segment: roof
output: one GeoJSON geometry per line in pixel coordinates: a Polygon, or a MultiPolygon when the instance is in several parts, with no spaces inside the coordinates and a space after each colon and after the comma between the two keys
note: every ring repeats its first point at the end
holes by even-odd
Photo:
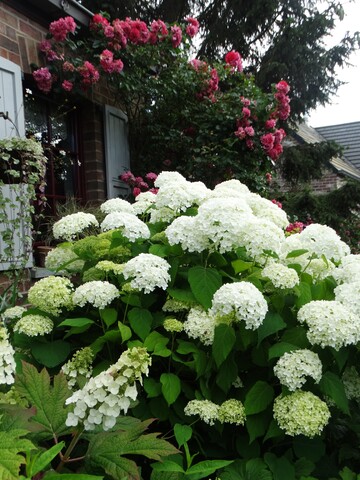
{"type": "Polygon", "coordinates": [[[296,132],[292,136],[298,141],[312,144],[333,140],[346,149],[341,157],[337,156],[330,159],[330,164],[341,174],[360,180],[360,122],[324,127],[313,128],[305,123],[299,124],[296,132]]]}
{"type": "Polygon", "coordinates": [[[343,155],[354,167],[360,169],[360,122],[352,122],[343,124],[321,127],[316,128],[316,131],[322,135],[327,140],[332,140],[345,148],[343,155]]]}

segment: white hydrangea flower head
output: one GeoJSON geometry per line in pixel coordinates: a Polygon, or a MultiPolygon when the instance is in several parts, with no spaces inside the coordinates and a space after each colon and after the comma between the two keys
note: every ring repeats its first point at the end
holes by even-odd
{"type": "Polygon", "coordinates": [[[175,211],[167,207],[157,208],[154,204],[154,206],[150,211],[150,218],[149,222],[152,223],[158,223],[156,222],[164,223],[168,223],[172,221],[177,215],[175,211]]]}
{"type": "Polygon", "coordinates": [[[285,433],[290,436],[301,435],[311,438],[317,435],[320,435],[330,418],[330,412],[325,402],[311,392],[306,392],[298,390],[291,394],[286,396],[281,395],[275,399],[273,409],[274,418],[285,433]]]}
{"type": "Polygon", "coordinates": [[[306,273],[310,274],[314,279],[318,281],[323,279],[332,275],[336,268],[333,262],[329,260],[322,258],[317,259],[315,258],[309,261],[305,268],[306,273]]]}
{"type": "Polygon", "coordinates": [[[144,214],[144,213],[149,211],[156,201],[156,194],[152,192],[148,191],[146,192],[142,192],[138,195],[137,195],[135,199],[135,203],[131,206],[133,206],[134,213],[138,215],[144,214]]]}
{"type": "Polygon", "coordinates": [[[130,283],[132,288],[144,291],[144,293],[151,293],[156,287],[166,290],[167,287],[170,280],[170,276],[168,272],[170,269],[170,264],[164,259],[156,255],[142,253],[125,263],[123,271],[124,278],[127,279],[132,278],[130,283]]]}
{"type": "Polygon", "coordinates": [[[289,288],[290,289],[299,284],[300,280],[297,272],[293,269],[276,262],[269,262],[269,264],[262,270],[261,274],[263,278],[268,278],[276,288],[283,289],[289,288]]]}
{"type": "Polygon", "coordinates": [[[340,238],[332,228],[325,225],[315,224],[311,224],[304,229],[299,235],[304,246],[306,248],[312,253],[320,257],[323,255],[328,259],[338,263],[342,258],[350,254],[350,247],[344,242],[340,238]]]}
{"type": "Polygon", "coordinates": [[[336,287],[334,291],[335,295],[335,299],[341,303],[359,317],[360,317],[360,280],[350,283],[342,284],[336,287]]]}
{"type": "Polygon", "coordinates": [[[120,198],[113,198],[106,201],[100,205],[100,209],[103,213],[107,214],[115,212],[124,212],[128,213],[135,214],[135,212],[132,204],[125,200],[120,198]]]}
{"type": "Polygon", "coordinates": [[[216,322],[214,315],[210,312],[205,311],[199,307],[195,307],[190,310],[186,319],[183,325],[183,328],[188,337],[198,339],[205,345],[212,345],[214,337],[216,322]]]}
{"type": "Polygon", "coordinates": [[[68,384],[71,389],[77,384],[77,381],[80,376],[89,379],[92,373],[92,364],[94,355],[90,347],[84,347],[76,352],[69,361],[62,366],[61,370],[67,378],[68,384]]]}
{"type": "Polygon", "coordinates": [[[285,240],[285,235],[283,230],[274,223],[264,218],[258,218],[254,217],[249,219],[242,228],[237,239],[238,245],[246,248],[248,255],[255,259],[261,264],[265,263],[268,256],[266,252],[270,251],[278,255],[280,255],[283,244],[285,240]]]}
{"type": "Polygon", "coordinates": [[[197,415],[206,423],[210,425],[214,425],[215,421],[219,419],[218,418],[219,406],[212,402],[208,400],[191,400],[184,409],[184,414],[187,416],[197,415]]]}
{"type": "Polygon", "coordinates": [[[312,345],[318,345],[324,348],[328,346],[332,347],[337,351],[343,346],[355,344],[360,340],[360,318],[338,301],[316,300],[308,303],[301,307],[298,313],[298,319],[300,323],[304,323],[308,326],[307,337],[312,345]]]}
{"type": "Polygon", "coordinates": [[[42,336],[48,334],[52,332],[54,328],[54,324],[52,320],[48,317],[36,314],[30,314],[25,316],[18,320],[14,327],[14,331],[21,333],[30,337],[38,336],[42,336]]]}
{"type": "Polygon", "coordinates": [[[217,323],[229,322],[233,322],[245,321],[245,329],[257,329],[262,323],[268,310],[268,305],[262,293],[250,282],[244,281],[226,284],[221,287],[215,293],[212,300],[212,306],[210,310],[211,314],[215,316],[217,323]]]}
{"type": "Polygon", "coordinates": [[[229,191],[235,192],[235,196],[237,194],[244,195],[248,195],[251,193],[248,187],[237,179],[231,179],[222,182],[216,185],[214,189],[214,192],[229,191]]]}
{"type": "Polygon", "coordinates": [[[4,327],[0,327],[0,384],[10,385],[10,384],[14,383],[14,377],[16,366],[14,355],[15,351],[9,341],[8,335],[6,330],[4,327]]]}
{"type": "Polygon", "coordinates": [[[241,401],[234,399],[230,399],[220,404],[218,411],[218,420],[222,423],[228,423],[236,425],[244,425],[246,419],[246,415],[244,406],[241,401]]]}
{"type": "Polygon", "coordinates": [[[346,368],[342,376],[342,380],[344,387],[346,396],[348,400],[353,400],[360,401],[360,376],[354,365],[350,367],[346,368]]]}
{"type": "Polygon", "coordinates": [[[254,215],[259,218],[266,219],[276,225],[280,228],[284,230],[290,223],[288,218],[286,212],[277,205],[269,200],[260,196],[261,195],[254,193],[250,193],[246,198],[247,202],[251,208],[254,215]]]}
{"type": "Polygon", "coordinates": [[[248,205],[242,199],[234,198],[213,198],[204,202],[199,208],[196,219],[197,231],[193,233],[205,243],[203,239],[208,238],[212,248],[219,250],[220,253],[231,251],[241,246],[241,235],[245,229],[249,219],[252,215],[248,205]]]}
{"type": "Polygon", "coordinates": [[[62,275],[72,274],[76,273],[81,272],[84,266],[85,262],[78,257],[72,249],[71,246],[59,246],[51,250],[50,250],[46,256],[45,261],[45,267],[50,270],[58,273],[62,275]]]}
{"type": "Polygon", "coordinates": [[[155,180],[154,184],[156,188],[161,188],[169,184],[173,184],[178,185],[178,184],[187,183],[187,179],[178,172],[174,171],[161,171],[155,180]]]}
{"type": "Polygon", "coordinates": [[[166,184],[161,187],[156,195],[155,205],[157,210],[170,209],[173,213],[173,218],[185,211],[190,207],[194,205],[197,205],[207,197],[208,190],[202,182],[185,182],[179,182],[178,184],[170,183],[166,184]]]}
{"type": "Polygon", "coordinates": [[[279,379],[281,384],[287,387],[291,391],[295,391],[303,386],[306,381],[306,377],[311,377],[317,384],[321,380],[322,374],[322,364],[318,355],[310,350],[306,349],[302,349],[288,352],[281,356],[274,367],[274,373],[279,379]]]}
{"type": "Polygon", "coordinates": [[[341,263],[332,273],[333,276],[338,283],[351,283],[355,281],[360,281],[360,255],[353,255],[351,254],[342,258],[341,263]]]}
{"type": "Polygon", "coordinates": [[[120,275],[124,269],[124,264],[122,263],[117,263],[113,262],[110,260],[102,260],[96,264],[95,268],[104,272],[114,272],[115,274],[116,275],[120,275]]]}
{"type": "Polygon", "coordinates": [[[63,309],[71,310],[73,307],[72,298],[74,286],[68,278],[56,276],[50,276],[39,280],[28,290],[28,300],[32,305],[49,314],[54,315],[59,315],[63,309]]]}
{"type": "Polygon", "coordinates": [[[183,329],[183,322],[182,322],[175,318],[169,317],[164,320],[163,327],[165,330],[171,333],[178,333],[182,331],[183,329]]]}
{"type": "Polygon", "coordinates": [[[120,293],[117,287],[109,282],[105,281],[100,281],[97,280],[93,281],[87,282],[77,287],[73,295],[73,303],[78,306],[83,307],[87,304],[89,304],[96,308],[103,309],[107,306],[111,304],[115,299],[119,297],[120,293]]]}
{"type": "Polygon", "coordinates": [[[96,218],[93,214],[81,212],[78,212],[73,214],[65,216],[58,221],[53,225],[53,234],[55,239],[60,239],[70,241],[74,240],[77,236],[81,234],[87,229],[91,227],[97,227],[99,226],[98,222],[96,218]]]}
{"type": "Polygon", "coordinates": [[[20,319],[25,311],[26,313],[26,308],[25,308],[21,306],[15,306],[13,307],[7,308],[1,315],[1,319],[5,322],[11,322],[11,321],[20,319]]]}
{"type": "Polygon", "coordinates": [[[210,247],[210,243],[208,237],[203,230],[199,228],[199,221],[201,221],[199,216],[181,216],[177,218],[166,228],[165,233],[170,245],[180,244],[183,249],[192,252],[201,252],[210,247]]]}
{"type": "Polygon", "coordinates": [[[139,239],[146,239],[150,238],[150,231],[146,224],[135,215],[130,213],[122,212],[112,212],[107,215],[101,224],[101,229],[103,232],[111,230],[120,229],[123,236],[127,238],[129,241],[133,242],[139,239]]]}
{"type": "Polygon", "coordinates": [[[93,430],[96,425],[101,425],[104,431],[111,429],[116,423],[116,419],[122,411],[126,414],[131,404],[137,397],[137,382],[142,383],[142,375],[148,375],[151,358],[148,354],[145,348],[138,347],[134,347],[122,353],[118,361],[107,369],[89,380],[82,389],[78,390],[65,401],[67,405],[74,404],[74,411],[68,414],[66,421],[66,426],[76,426],[83,423],[85,430],[93,430]]]}

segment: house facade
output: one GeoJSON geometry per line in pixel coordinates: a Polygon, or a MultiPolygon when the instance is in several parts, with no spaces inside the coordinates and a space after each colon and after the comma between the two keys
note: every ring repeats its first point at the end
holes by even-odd
{"type": "Polygon", "coordinates": [[[88,25],[92,14],[75,0],[5,0],[0,3],[0,138],[18,135],[33,135],[42,142],[49,158],[46,196],[48,200],[48,214],[54,214],[56,202],[63,202],[69,197],[74,198],[83,203],[88,202],[97,203],[126,193],[126,187],[119,179],[119,175],[129,168],[129,154],[127,142],[127,120],[122,111],[113,104],[106,88],[99,86],[89,94],[70,99],[52,94],[45,95],[40,93],[35,86],[32,76],[32,65],[42,66],[42,60],[38,51],[38,45],[46,36],[50,22],[61,17],[72,15],[78,24],[88,25]]]}

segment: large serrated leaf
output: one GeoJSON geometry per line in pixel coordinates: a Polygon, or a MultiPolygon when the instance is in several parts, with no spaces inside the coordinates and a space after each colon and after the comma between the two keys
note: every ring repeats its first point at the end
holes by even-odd
{"type": "Polygon", "coordinates": [[[53,382],[51,385],[49,373],[44,369],[39,372],[33,365],[23,362],[22,369],[22,373],[19,373],[16,378],[16,388],[18,392],[28,400],[30,404],[36,408],[36,413],[33,417],[33,421],[42,426],[42,432],[41,436],[46,437],[61,436],[69,431],[65,424],[67,414],[70,408],[65,406],[65,400],[71,395],[71,391],[69,390],[65,376],[61,373],[54,376],[53,382]]]}
{"type": "Polygon", "coordinates": [[[35,448],[33,444],[27,439],[20,438],[29,433],[25,430],[16,429],[8,432],[4,432],[0,431],[0,476],[1,480],[18,480],[20,467],[21,465],[26,463],[25,457],[19,454],[24,452],[29,451],[35,448]]]}
{"type": "Polygon", "coordinates": [[[114,478],[125,478],[129,480],[140,480],[140,476],[135,462],[122,456],[125,455],[142,455],[150,459],[159,461],[162,457],[178,453],[176,448],[166,441],[158,438],[159,433],[142,434],[153,420],[148,420],[139,423],[132,428],[126,431],[121,431],[102,433],[97,434],[91,439],[86,456],[86,461],[89,469],[101,467],[106,473],[114,478]]]}
{"type": "Polygon", "coordinates": [[[188,279],[192,292],[197,300],[204,308],[209,309],[211,306],[214,293],[221,287],[222,283],[222,278],[218,271],[214,269],[196,266],[189,269],[188,274],[188,279]]]}

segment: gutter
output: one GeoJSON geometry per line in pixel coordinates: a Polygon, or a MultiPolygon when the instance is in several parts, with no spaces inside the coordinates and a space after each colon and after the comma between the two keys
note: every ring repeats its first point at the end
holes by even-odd
{"type": "Polygon", "coordinates": [[[52,4],[61,10],[67,15],[72,16],[76,20],[84,25],[88,25],[90,20],[94,16],[93,12],[92,12],[75,0],[47,0],[52,4]]]}

